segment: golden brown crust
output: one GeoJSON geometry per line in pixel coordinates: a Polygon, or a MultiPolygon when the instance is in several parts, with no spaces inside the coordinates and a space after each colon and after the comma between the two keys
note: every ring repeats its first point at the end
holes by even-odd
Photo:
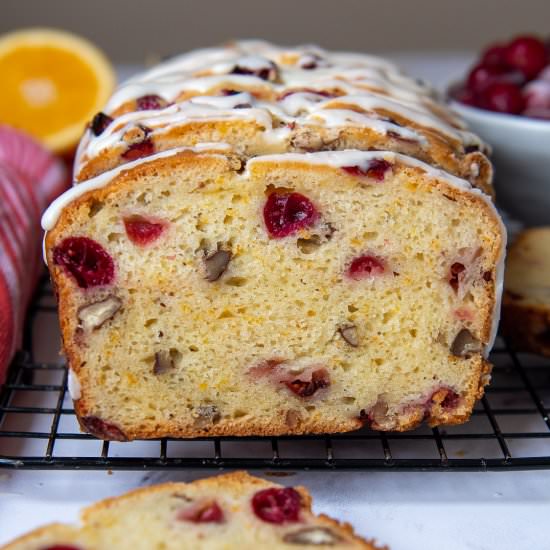
{"type": "MultiPolygon", "coordinates": [[[[190,483],[172,482],[136,489],[124,495],[107,499],[88,507],[82,511],[81,517],[84,524],[88,523],[98,511],[103,511],[128,501],[134,501],[148,496],[152,493],[177,492],[184,492],[187,487],[192,485],[199,490],[206,489],[222,495],[225,491],[238,494],[254,485],[258,490],[281,486],[253,476],[244,471],[238,471],[197,480],[190,483]]],[[[366,550],[383,550],[388,547],[377,547],[356,535],[352,526],[348,523],[340,522],[321,513],[316,518],[327,526],[333,528],[342,535],[346,535],[355,543],[366,550]]],[[[306,488],[301,486],[297,486],[293,488],[300,493],[303,510],[307,513],[312,513],[312,498],[306,488]]]]}
{"type": "MultiPolygon", "coordinates": [[[[267,481],[249,474],[245,471],[236,471],[215,476],[211,476],[195,480],[191,483],[179,482],[170,482],[134,489],[122,495],[108,498],[84,508],[81,513],[81,519],[85,523],[89,520],[90,516],[99,510],[109,509],[114,506],[149,495],[153,493],[176,492],[185,488],[191,484],[198,489],[207,488],[221,491],[234,488],[240,489],[244,485],[253,485],[259,488],[266,488],[274,485],[267,481]]],[[[295,487],[304,497],[304,503],[307,509],[311,510],[311,497],[305,488],[301,487],[295,487]]]]}
{"type": "Polygon", "coordinates": [[[78,528],[73,526],[59,523],[55,523],[37,528],[17,538],[0,548],[0,550],[16,550],[28,544],[39,543],[43,541],[46,545],[54,537],[60,545],[64,543],[70,545],[78,535],[78,528]]]}

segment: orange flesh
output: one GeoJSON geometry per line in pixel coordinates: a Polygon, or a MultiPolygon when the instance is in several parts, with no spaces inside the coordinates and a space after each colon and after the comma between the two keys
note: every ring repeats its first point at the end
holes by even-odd
{"type": "Polygon", "coordinates": [[[38,46],[20,47],[0,58],[0,72],[2,79],[0,90],[0,121],[27,131],[40,138],[53,134],[88,117],[93,106],[97,101],[99,84],[92,68],[76,55],[64,49],[44,45],[38,46]]]}

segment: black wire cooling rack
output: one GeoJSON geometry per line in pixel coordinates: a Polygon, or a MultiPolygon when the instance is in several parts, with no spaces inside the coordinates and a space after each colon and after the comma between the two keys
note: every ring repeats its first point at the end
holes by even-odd
{"type": "Polygon", "coordinates": [[[403,434],[375,432],[366,428],[352,433],[322,436],[265,438],[257,437],[224,437],[187,440],[164,439],[123,443],[101,441],[89,435],[80,433],[66,388],[67,372],[61,358],[40,352],[43,348],[59,349],[59,337],[55,303],[48,280],[43,279],[29,313],[22,349],[12,364],[6,384],[0,394],[0,467],[26,469],[138,469],[193,468],[301,469],[362,470],[382,469],[405,470],[489,470],[550,468],[550,423],[546,406],[550,403],[550,360],[513,352],[500,337],[490,358],[494,365],[493,380],[484,397],[476,406],[471,420],[464,425],[437,429],[424,427],[403,434]]]}

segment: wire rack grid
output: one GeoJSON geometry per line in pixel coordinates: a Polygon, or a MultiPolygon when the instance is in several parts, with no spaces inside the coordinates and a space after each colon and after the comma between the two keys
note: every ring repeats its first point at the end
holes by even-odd
{"type": "Polygon", "coordinates": [[[550,424],[547,407],[550,402],[550,360],[512,351],[500,337],[491,356],[494,367],[493,380],[484,397],[476,406],[470,421],[460,426],[431,429],[425,426],[411,432],[399,433],[376,432],[366,428],[353,433],[319,436],[198,438],[191,440],[162,439],[124,443],[101,441],[87,434],[80,433],[67,389],[67,370],[61,358],[40,356],[40,342],[48,341],[51,349],[58,349],[59,339],[55,301],[48,280],[43,279],[29,313],[22,350],[14,360],[6,383],[0,394],[0,467],[24,469],[151,469],[174,468],[237,468],[283,470],[311,469],[354,470],[392,469],[397,470],[488,470],[550,468],[550,424]]]}

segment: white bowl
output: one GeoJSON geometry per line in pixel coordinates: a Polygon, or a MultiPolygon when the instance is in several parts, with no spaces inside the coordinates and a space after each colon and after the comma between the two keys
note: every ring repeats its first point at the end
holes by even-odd
{"type": "Polygon", "coordinates": [[[492,160],[495,167],[495,188],[498,205],[528,226],[550,225],[550,120],[539,120],[520,116],[497,113],[480,109],[451,101],[452,108],[461,115],[473,132],[477,134],[493,148],[492,160]]]}

